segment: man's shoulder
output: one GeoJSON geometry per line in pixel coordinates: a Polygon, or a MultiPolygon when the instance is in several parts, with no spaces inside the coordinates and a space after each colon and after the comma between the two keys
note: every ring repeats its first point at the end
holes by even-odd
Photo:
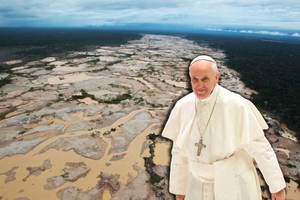
{"type": "Polygon", "coordinates": [[[193,103],[195,103],[195,99],[196,97],[194,93],[192,92],[188,94],[185,94],[187,95],[181,97],[175,104],[174,108],[177,109],[187,108],[185,107],[188,106],[195,104],[193,103]]]}
{"type": "Polygon", "coordinates": [[[184,96],[177,101],[177,104],[186,104],[194,102],[196,97],[194,93],[192,92],[184,96]]]}
{"type": "Polygon", "coordinates": [[[229,90],[223,87],[221,87],[220,92],[220,99],[225,103],[227,104],[225,105],[242,105],[247,104],[249,100],[243,97],[239,94],[235,92],[229,90]]]}

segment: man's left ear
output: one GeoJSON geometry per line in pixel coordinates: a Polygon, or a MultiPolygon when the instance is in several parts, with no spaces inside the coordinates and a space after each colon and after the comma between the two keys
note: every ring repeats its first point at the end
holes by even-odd
{"type": "Polygon", "coordinates": [[[218,82],[221,75],[221,73],[219,71],[216,75],[216,79],[218,82]]]}

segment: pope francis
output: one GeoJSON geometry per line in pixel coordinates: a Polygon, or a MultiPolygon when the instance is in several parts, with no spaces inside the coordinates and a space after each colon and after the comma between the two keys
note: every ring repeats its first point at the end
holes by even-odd
{"type": "Polygon", "coordinates": [[[162,136],[173,140],[171,167],[170,172],[170,192],[176,195],[176,200],[260,200],[262,199],[260,186],[256,169],[256,165],[262,173],[272,195],[272,200],[285,200],[285,182],[275,154],[271,146],[265,137],[263,130],[268,128],[268,126],[255,106],[249,100],[218,85],[220,74],[218,70],[216,61],[212,58],[205,55],[194,58],[189,67],[189,74],[193,92],[183,97],[176,103],[162,132],[162,136]]]}

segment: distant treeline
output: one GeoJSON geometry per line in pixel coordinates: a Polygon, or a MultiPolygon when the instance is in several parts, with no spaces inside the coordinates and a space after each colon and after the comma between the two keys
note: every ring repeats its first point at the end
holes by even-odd
{"type": "MultiPolygon", "coordinates": [[[[24,61],[31,61],[47,57],[48,56],[55,56],[71,51],[88,50],[89,46],[101,45],[116,46],[128,42],[128,40],[139,39],[141,36],[140,32],[132,31],[102,30],[96,29],[56,28],[0,28],[0,63],[10,60],[20,59],[24,61]]],[[[1,73],[1,66],[0,71],[1,73]]]]}
{"type": "Polygon", "coordinates": [[[252,100],[257,106],[273,113],[279,117],[279,121],[287,124],[288,127],[296,132],[300,140],[300,81],[299,77],[300,73],[300,40],[287,40],[284,38],[271,38],[271,36],[263,38],[253,37],[245,37],[234,35],[201,35],[191,35],[187,37],[196,41],[208,41],[211,46],[225,50],[227,57],[226,65],[234,69],[240,73],[242,81],[249,87],[257,91],[259,94],[254,96],[252,100]]]}

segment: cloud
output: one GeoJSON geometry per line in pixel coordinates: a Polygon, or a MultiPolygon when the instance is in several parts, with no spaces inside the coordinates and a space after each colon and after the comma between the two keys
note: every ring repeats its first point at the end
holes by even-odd
{"type": "Polygon", "coordinates": [[[295,37],[300,37],[300,33],[293,33],[292,36],[295,37]]]}
{"type": "Polygon", "coordinates": [[[290,33],[275,31],[257,30],[249,30],[251,29],[245,30],[228,29],[216,28],[208,28],[207,30],[211,31],[222,32],[236,33],[253,34],[265,35],[280,36],[285,36],[300,37],[300,33],[297,32],[295,33],[290,34],[290,33]]]}
{"type": "Polygon", "coordinates": [[[0,7],[0,26],[20,26],[27,24],[34,26],[40,26],[42,23],[46,26],[84,26],[93,25],[97,26],[106,25],[114,25],[130,23],[140,23],[181,24],[201,27],[205,25],[238,25],[261,26],[271,26],[281,28],[289,28],[300,29],[299,21],[300,17],[300,2],[296,0],[276,1],[278,0],[241,0],[237,1],[231,0],[197,0],[187,0],[183,1],[177,0],[154,0],[150,1],[132,0],[112,0],[108,1],[100,0],[35,0],[10,0],[1,2],[0,7]]]}
{"type": "Polygon", "coordinates": [[[75,5],[83,9],[87,9],[114,10],[118,10],[137,9],[141,10],[146,9],[148,9],[175,8],[179,6],[181,1],[177,0],[163,0],[165,1],[157,0],[148,1],[134,0],[129,0],[107,1],[91,0],[81,1],[77,0],[75,1],[75,5]]]}
{"type": "Polygon", "coordinates": [[[238,32],[242,33],[255,34],[271,35],[276,36],[288,36],[288,34],[276,31],[260,31],[246,30],[242,30],[238,32]]]}

